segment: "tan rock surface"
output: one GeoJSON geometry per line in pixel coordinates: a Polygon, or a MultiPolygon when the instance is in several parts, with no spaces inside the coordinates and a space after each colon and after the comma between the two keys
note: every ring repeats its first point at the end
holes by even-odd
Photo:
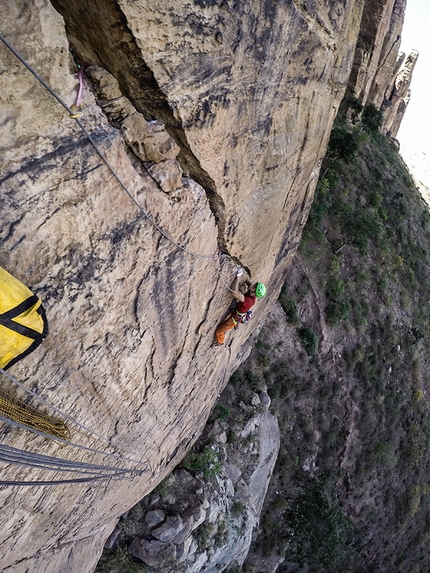
{"type": "MultiPolygon", "coordinates": [[[[101,0],[96,3],[55,0],[55,6],[64,14],[68,35],[84,67],[97,66],[86,74],[82,122],[139,205],[175,242],[204,258],[190,256],[167,240],[135,206],[69,115],[4,46],[0,43],[0,186],[0,263],[42,297],[49,319],[50,335],[38,350],[11,369],[11,373],[59,409],[116,445],[119,450],[87,431],[72,426],[74,443],[140,460],[149,473],[128,480],[58,486],[1,488],[1,561],[3,572],[84,573],[93,569],[118,516],[146,494],[175,466],[200,432],[218,394],[249,347],[243,343],[262,322],[279,291],[283,275],[297,245],[308,211],[333,120],[347,83],[361,19],[361,4],[353,1],[331,7],[322,1],[299,3],[254,2],[234,9],[231,2],[161,3],[101,0]],[[223,316],[231,298],[224,284],[231,282],[234,264],[214,262],[218,241],[257,278],[268,283],[270,296],[258,304],[251,325],[231,335],[226,349],[209,350],[215,325],[223,316]],[[178,145],[182,187],[167,194],[148,173],[163,161],[174,161],[178,145]],[[163,123],[168,130],[143,134],[153,120],[163,123]]],[[[3,5],[1,32],[70,106],[75,101],[78,81],[62,19],[47,0],[12,0],[3,5]]],[[[17,428],[1,428],[1,443],[79,461],[123,465],[127,462],[48,441],[17,428]]],[[[9,465],[1,470],[6,479],[59,479],[65,475],[9,465]]],[[[2,378],[9,390],[18,391],[2,378]]]]}
{"type": "Polygon", "coordinates": [[[406,0],[365,0],[359,35],[350,81],[350,85],[356,96],[364,105],[372,103],[379,109],[385,97],[385,92],[388,86],[392,84],[394,70],[400,47],[400,38],[403,25],[406,5],[406,0]]]}
{"type": "Polygon", "coordinates": [[[411,95],[410,88],[413,71],[419,55],[418,51],[414,50],[407,58],[401,58],[402,64],[399,71],[395,75],[394,83],[384,103],[382,108],[384,112],[384,122],[381,130],[393,137],[396,137],[398,132],[411,95]]]}

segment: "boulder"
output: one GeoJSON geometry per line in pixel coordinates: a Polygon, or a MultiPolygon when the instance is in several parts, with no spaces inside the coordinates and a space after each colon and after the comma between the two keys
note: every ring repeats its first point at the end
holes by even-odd
{"type": "Polygon", "coordinates": [[[152,529],[151,533],[156,539],[165,543],[172,542],[179,534],[183,532],[186,526],[181,516],[177,515],[167,516],[164,522],[159,526],[153,529],[152,529]]]}
{"type": "Polygon", "coordinates": [[[150,174],[159,185],[162,190],[167,193],[171,193],[176,190],[182,187],[182,171],[178,161],[172,159],[164,160],[154,165],[148,166],[148,171],[150,174]]]}
{"type": "Polygon", "coordinates": [[[137,157],[143,161],[158,163],[163,161],[174,160],[177,156],[180,150],[178,146],[173,139],[167,132],[161,122],[155,121],[147,122],[141,113],[137,112],[125,118],[121,125],[122,130],[125,141],[133,150],[137,157]]]}
{"type": "Polygon", "coordinates": [[[145,516],[144,521],[145,523],[150,529],[158,525],[163,522],[166,516],[166,514],[163,510],[157,509],[153,509],[155,510],[148,511],[145,516]]]}
{"type": "Polygon", "coordinates": [[[130,553],[134,556],[150,566],[157,566],[165,560],[172,559],[176,559],[176,546],[172,545],[167,545],[160,541],[143,539],[134,537],[130,545],[130,553]]]}

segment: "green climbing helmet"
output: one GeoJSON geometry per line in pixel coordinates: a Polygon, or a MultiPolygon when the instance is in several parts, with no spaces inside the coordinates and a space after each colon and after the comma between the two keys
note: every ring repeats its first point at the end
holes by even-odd
{"type": "Polygon", "coordinates": [[[261,298],[265,296],[266,294],[266,286],[262,283],[257,283],[255,289],[255,294],[257,298],[261,298]]]}

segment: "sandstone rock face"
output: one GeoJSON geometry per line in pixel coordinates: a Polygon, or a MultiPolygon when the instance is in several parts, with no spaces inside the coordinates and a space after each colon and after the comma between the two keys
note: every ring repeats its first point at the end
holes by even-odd
{"type": "Polygon", "coordinates": [[[365,0],[363,10],[359,36],[350,81],[350,86],[354,91],[356,97],[365,105],[371,102],[379,109],[384,99],[387,86],[392,85],[393,72],[395,68],[400,46],[400,39],[406,5],[406,0],[365,0]]]}
{"type": "Polygon", "coordinates": [[[302,199],[311,194],[318,171],[318,163],[328,135],[326,124],[312,119],[324,115],[330,125],[337,109],[337,102],[348,78],[356,40],[356,25],[361,9],[355,2],[333,8],[317,1],[312,9],[298,3],[285,5],[264,1],[238,7],[231,2],[182,2],[155,4],[146,0],[135,2],[100,2],[88,13],[86,1],[66,2],[55,0],[54,4],[64,16],[70,37],[83,60],[106,67],[118,80],[122,91],[145,117],[161,119],[181,148],[179,159],[184,170],[205,188],[217,220],[220,243],[255,274],[268,281],[283,240],[280,234],[275,238],[271,229],[297,225],[307,202],[302,199]],[[300,197],[290,191],[293,185],[301,190],[300,197]],[[267,268],[260,268],[263,259],[267,268]]]}
{"type": "MultiPolygon", "coordinates": [[[[277,295],[285,272],[300,238],[333,121],[349,77],[362,14],[362,3],[288,2],[261,1],[239,5],[229,1],[164,2],[100,0],[96,3],[56,0],[11,0],[2,7],[2,33],[70,107],[75,101],[78,88],[77,69],[68,47],[73,45],[86,75],[81,123],[113,169],[109,168],[73,119],[1,42],[0,47],[0,186],[0,264],[43,298],[51,333],[40,348],[10,370],[12,375],[81,425],[70,422],[74,443],[92,450],[57,443],[15,427],[1,427],[2,444],[77,461],[145,470],[129,479],[37,487],[4,487],[0,492],[2,508],[0,561],[4,572],[85,573],[92,570],[118,518],[170,472],[198,436],[221,389],[249,349],[245,342],[261,324],[277,295]],[[258,304],[251,324],[231,335],[225,349],[209,349],[215,325],[222,319],[231,297],[225,285],[231,282],[235,266],[236,260],[269,286],[269,296],[258,304]],[[216,259],[219,242],[233,259],[216,259]]],[[[2,472],[6,479],[38,480],[71,478],[63,472],[7,465],[2,472]]],[[[19,393],[13,382],[2,377],[4,388],[19,393]]],[[[33,398],[34,407],[49,409],[33,398]]]]}
{"type": "Polygon", "coordinates": [[[384,120],[382,128],[383,132],[395,138],[399,129],[411,95],[410,88],[413,71],[419,55],[418,51],[412,51],[410,55],[405,59],[403,53],[400,59],[403,64],[395,75],[393,85],[387,95],[387,97],[384,101],[382,107],[384,114],[384,120]]]}

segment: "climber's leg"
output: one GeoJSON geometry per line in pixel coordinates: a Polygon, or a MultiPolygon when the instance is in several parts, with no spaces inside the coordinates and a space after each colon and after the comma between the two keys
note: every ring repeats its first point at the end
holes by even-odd
{"type": "Polygon", "coordinates": [[[235,327],[236,323],[237,322],[232,319],[231,317],[221,323],[216,330],[215,335],[215,339],[218,344],[221,345],[224,343],[225,337],[226,332],[227,332],[235,327]]]}

